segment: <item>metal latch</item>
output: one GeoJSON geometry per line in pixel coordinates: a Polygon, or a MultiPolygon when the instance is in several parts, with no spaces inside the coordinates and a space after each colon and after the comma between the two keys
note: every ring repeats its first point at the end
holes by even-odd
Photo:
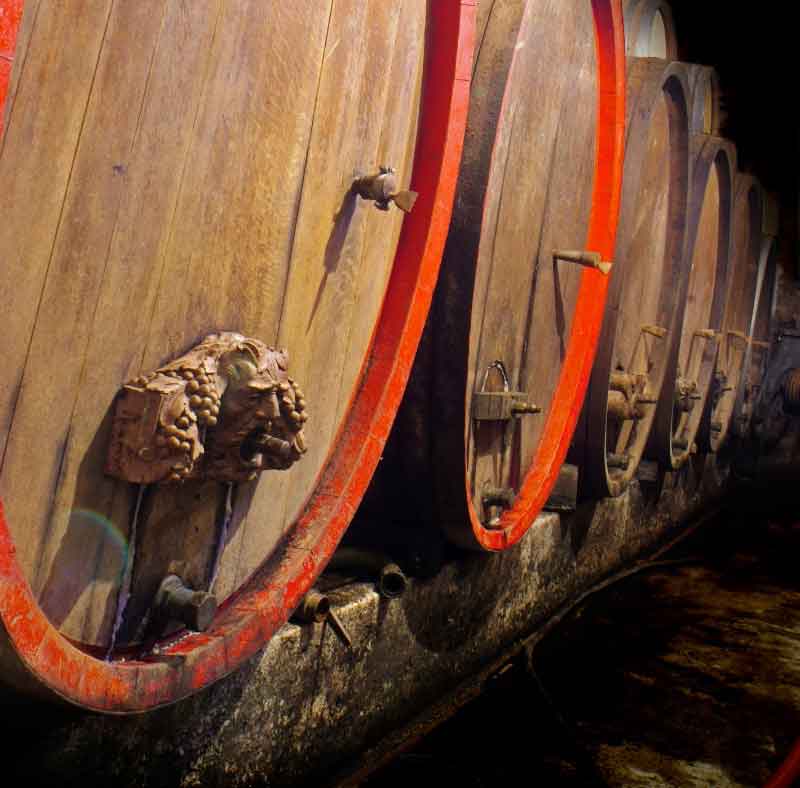
{"type": "Polygon", "coordinates": [[[472,403],[472,418],[479,421],[507,421],[526,414],[536,414],[541,412],[541,408],[528,402],[527,395],[523,392],[508,391],[494,392],[481,391],[474,393],[472,403]]]}
{"type": "Polygon", "coordinates": [[[499,421],[504,422],[523,415],[541,413],[541,408],[529,402],[527,393],[510,390],[509,376],[503,363],[499,360],[491,363],[485,371],[480,391],[473,393],[471,412],[472,418],[478,421],[499,421]],[[493,371],[499,372],[503,382],[503,391],[486,391],[489,375],[493,371]]]}

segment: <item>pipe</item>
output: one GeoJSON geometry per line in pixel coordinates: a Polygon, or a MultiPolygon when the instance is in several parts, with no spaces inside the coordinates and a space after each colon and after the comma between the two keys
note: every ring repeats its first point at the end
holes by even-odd
{"type": "Polygon", "coordinates": [[[352,547],[344,547],[336,551],[326,568],[333,571],[350,570],[356,570],[376,577],[376,584],[378,592],[385,598],[395,598],[401,596],[406,591],[408,584],[408,579],[400,567],[387,556],[381,552],[352,547]]]}

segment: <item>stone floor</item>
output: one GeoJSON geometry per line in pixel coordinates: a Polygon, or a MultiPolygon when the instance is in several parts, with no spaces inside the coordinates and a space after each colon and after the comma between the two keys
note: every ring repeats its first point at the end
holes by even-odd
{"type": "Polygon", "coordinates": [[[635,573],[586,599],[540,642],[512,660],[486,682],[482,694],[436,730],[362,783],[370,788],[438,784],[475,788],[504,785],[713,786],[760,786],[778,766],[800,731],[800,523],[787,516],[759,516],[758,496],[769,493],[754,491],[749,509],[724,518],[690,538],[659,564],[635,573]]]}

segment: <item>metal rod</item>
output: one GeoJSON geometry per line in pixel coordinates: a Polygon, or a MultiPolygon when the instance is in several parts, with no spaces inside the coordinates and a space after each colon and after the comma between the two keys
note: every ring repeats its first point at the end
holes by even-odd
{"type": "Polygon", "coordinates": [[[573,263],[585,267],[591,268],[597,270],[606,275],[611,271],[612,263],[602,260],[602,256],[596,252],[577,250],[559,250],[553,251],[553,260],[573,263]]]}

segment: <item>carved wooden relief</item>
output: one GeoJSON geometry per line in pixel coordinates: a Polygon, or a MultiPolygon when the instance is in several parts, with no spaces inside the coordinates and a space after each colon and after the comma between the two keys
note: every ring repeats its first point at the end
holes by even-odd
{"type": "Polygon", "coordinates": [[[252,481],[265,469],[288,469],[306,450],[302,428],[308,416],[302,390],[287,374],[288,357],[285,351],[267,347],[263,342],[231,332],[208,335],[202,342],[180,358],[123,386],[116,402],[106,472],[119,479],[140,484],[179,482],[193,478],[231,482],[252,481]]]}

